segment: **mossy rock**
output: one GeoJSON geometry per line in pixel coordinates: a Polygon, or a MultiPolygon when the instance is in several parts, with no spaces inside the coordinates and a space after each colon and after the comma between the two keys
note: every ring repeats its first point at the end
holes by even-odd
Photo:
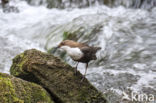
{"type": "Polygon", "coordinates": [[[0,103],[54,103],[51,99],[50,95],[40,86],[36,84],[28,82],[12,76],[8,75],[9,74],[0,73],[0,103]]]}
{"type": "Polygon", "coordinates": [[[75,74],[74,76],[74,68],[73,68],[69,65],[58,58],[46,53],[33,49],[29,50],[28,50],[21,54],[17,56],[13,59],[13,63],[10,71],[12,75],[16,76],[28,81],[34,82],[41,85],[50,93],[51,97],[53,97],[54,102],[61,103],[107,103],[107,102],[103,94],[97,90],[94,86],[91,85],[89,81],[85,78],[83,82],[81,82],[82,76],[79,71],[76,76],[75,74]]]}
{"type": "Polygon", "coordinates": [[[75,40],[75,41],[79,39],[76,37],[76,33],[74,34],[75,33],[65,32],[63,34],[63,40],[75,40]]]}

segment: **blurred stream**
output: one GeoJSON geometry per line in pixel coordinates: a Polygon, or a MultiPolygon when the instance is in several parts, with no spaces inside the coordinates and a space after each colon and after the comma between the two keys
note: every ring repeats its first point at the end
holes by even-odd
{"type": "MultiPolygon", "coordinates": [[[[135,0],[139,2],[119,0],[115,2],[110,2],[114,0],[108,0],[110,3],[106,3],[101,0],[87,0],[91,2],[90,5],[86,5],[84,0],[80,2],[73,1],[68,3],[67,0],[62,0],[62,2],[54,4],[53,8],[49,9],[45,6],[48,6],[45,0],[27,0],[27,2],[22,0],[12,0],[9,5],[15,6],[19,9],[20,13],[4,13],[1,7],[0,10],[0,72],[9,73],[9,69],[12,63],[11,59],[20,53],[27,49],[34,48],[38,49],[42,51],[47,51],[53,47],[54,47],[65,38],[64,35],[66,33],[73,36],[70,38],[80,42],[84,42],[90,45],[95,46],[99,46],[103,49],[97,53],[98,60],[93,61],[89,64],[89,68],[87,73],[87,77],[91,82],[94,85],[101,91],[106,94],[108,99],[113,103],[135,103],[128,99],[122,100],[123,95],[130,95],[132,91],[137,91],[140,93],[152,94],[156,96],[156,6],[156,0],[151,0],[151,3],[145,1],[135,0]]],[[[65,55],[64,60],[75,67],[75,62],[73,62],[69,56],[65,55]]],[[[78,68],[84,74],[84,64],[80,64],[78,68]]],[[[58,56],[59,52],[54,54],[58,56]]]]}

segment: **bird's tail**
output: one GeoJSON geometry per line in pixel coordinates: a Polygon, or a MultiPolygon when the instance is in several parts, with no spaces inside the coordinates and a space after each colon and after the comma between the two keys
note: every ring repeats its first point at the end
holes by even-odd
{"type": "Polygon", "coordinates": [[[101,49],[101,47],[93,47],[94,49],[92,56],[92,60],[96,60],[97,59],[96,54],[97,51],[101,49]]]}
{"type": "Polygon", "coordinates": [[[102,48],[100,47],[93,47],[94,49],[94,53],[95,53],[102,48]]]}

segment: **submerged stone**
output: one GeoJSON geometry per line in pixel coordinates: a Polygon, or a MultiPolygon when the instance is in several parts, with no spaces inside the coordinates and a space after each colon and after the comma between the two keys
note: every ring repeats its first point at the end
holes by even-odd
{"type": "Polygon", "coordinates": [[[82,83],[81,80],[83,76],[78,72],[77,75],[74,75],[74,68],[73,68],[69,65],[58,58],[46,53],[33,49],[29,50],[28,50],[21,54],[17,56],[13,59],[13,63],[10,71],[12,75],[16,76],[28,81],[34,82],[43,86],[51,95],[51,96],[55,102],[60,103],[107,103],[107,102],[103,94],[97,90],[94,86],[91,85],[87,79],[84,79],[84,81],[82,83]]]}

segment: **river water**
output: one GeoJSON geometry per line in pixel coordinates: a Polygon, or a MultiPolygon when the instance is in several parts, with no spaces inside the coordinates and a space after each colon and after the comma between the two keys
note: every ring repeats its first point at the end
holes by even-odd
{"type": "MultiPolygon", "coordinates": [[[[66,6],[62,9],[53,8],[51,9],[46,8],[46,4],[39,5],[36,1],[36,5],[30,5],[26,3],[28,2],[17,0],[12,0],[9,4],[15,6],[19,9],[20,13],[3,13],[2,8],[0,8],[0,72],[9,73],[9,69],[11,65],[13,57],[27,49],[34,48],[38,49],[42,51],[46,51],[55,46],[64,39],[64,34],[69,33],[75,36],[71,38],[80,42],[84,42],[94,46],[99,46],[103,49],[97,53],[98,60],[93,61],[89,64],[89,68],[87,73],[87,77],[91,82],[94,85],[101,91],[106,94],[108,99],[113,103],[124,103],[131,102],[131,92],[134,91],[140,93],[151,94],[156,96],[156,8],[151,8],[145,5],[139,8],[134,8],[124,7],[119,5],[112,8],[104,5],[99,5],[99,3],[95,3],[91,6],[82,8],[77,8],[77,5],[73,8],[66,8],[66,6]]],[[[66,54],[63,58],[71,65],[75,66],[75,62],[73,62],[66,54]]],[[[81,73],[84,73],[84,64],[80,64],[78,67],[81,73]]],[[[54,53],[56,56],[60,53],[54,53]]]]}

